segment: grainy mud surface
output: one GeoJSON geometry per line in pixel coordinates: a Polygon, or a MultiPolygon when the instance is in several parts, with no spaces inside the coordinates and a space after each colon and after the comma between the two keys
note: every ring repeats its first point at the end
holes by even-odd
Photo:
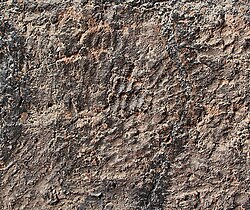
{"type": "Polygon", "coordinates": [[[0,210],[162,210],[206,210],[249,210],[250,164],[249,160],[250,132],[250,0],[86,0],[7,0],[0,0],[0,210]]]}

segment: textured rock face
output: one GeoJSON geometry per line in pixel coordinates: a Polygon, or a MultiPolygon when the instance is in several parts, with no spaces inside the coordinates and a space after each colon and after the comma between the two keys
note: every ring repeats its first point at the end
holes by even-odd
{"type": "Polygon", "coordinates": [[[106,209],[250,209],[249,196],[249,137],[250,25],[250,3],[245,0],[162,1],[136,0],[112,1],[85,0],[79,1],[32,1],[14,0],[0,2],[0,189],[0,209],[106,209]]]}

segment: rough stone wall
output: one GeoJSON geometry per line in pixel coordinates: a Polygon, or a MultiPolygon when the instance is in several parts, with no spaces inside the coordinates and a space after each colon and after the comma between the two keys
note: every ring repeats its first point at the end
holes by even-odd
{"type": "Polygon", "coordinates": [[[116,209],[157,210],[164,209],[250,209],[249,194],[250,179],[249,154],[250,60],[250,0],[81,0],[49,1],[35,0],[1,0],[0,5],[0,185],[0,209],[7,210],[75,209],[79,210],[116,209]]]}

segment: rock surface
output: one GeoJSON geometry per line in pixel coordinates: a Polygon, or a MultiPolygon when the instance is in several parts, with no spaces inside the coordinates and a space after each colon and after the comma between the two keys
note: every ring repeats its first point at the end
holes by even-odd
{"type": "Polygon", "coordinates": [[[48,1],[36,0],[1,0],[0,5],[0,197],[0,209],[6,210],[33,209],[75,209],[79,210],[90,209],[139,209],[148,210],[161,209],[250,209],[249,195],[250,177],[249,171],[250,118],[249,114],[250,100],[250,2],[246,0],[109,0],[52,0],[48,1]]]}

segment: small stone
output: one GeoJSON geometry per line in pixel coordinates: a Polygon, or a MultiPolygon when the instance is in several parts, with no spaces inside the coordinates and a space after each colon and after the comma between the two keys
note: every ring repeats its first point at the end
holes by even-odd
{"type": "Polygon", "coordinates": [[[55,15],[54,15],[50,18],[50,22],[53,24],[57,23],[58,21],[58,17],[55,15]]]}
{"type": "Polygon", "coordinates": [[[90,193],[90,196],[98,198],[101,198],[103,195],[101,192],[99,193],[90,193]]]}
{"type": "Polygon", "coordinates": [[[111,203],[109,203],[105,205],[104,210],[110,210],[114,209],[113,206],[113,204],[111,203]]]}

